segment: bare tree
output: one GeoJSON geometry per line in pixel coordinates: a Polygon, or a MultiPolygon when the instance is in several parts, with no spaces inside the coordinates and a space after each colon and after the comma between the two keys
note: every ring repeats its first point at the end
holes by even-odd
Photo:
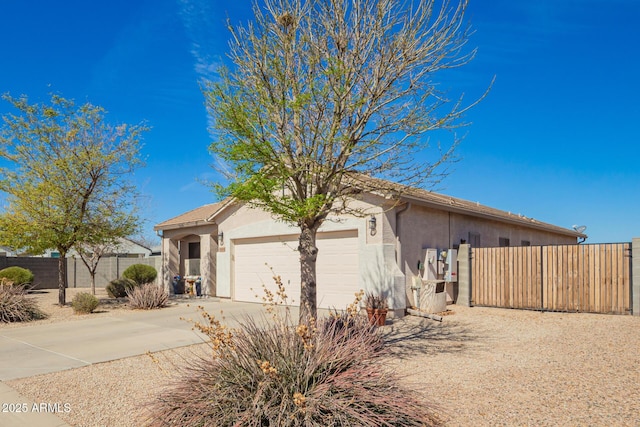
{"type": "MultiPolygon", "coordinates": [[[[451,102],[433,80],[435,72],[467,64],[476,52],[465,48],[470,30],[464,19],[467,2],[463,0],[453,5],[447,1],[417,0],[413,3],[394,0],[264,0],[264,6],[254,4],[255,21],[244,27],[231,27],[230,58],[234,67],[221,70],[219,80],[207,83],[205,94],[213,125],[211,151],[228,167],[230,184],[217,186],[220,192],[269,211],[277,217],[300,227],[301,299],[300,322],[316,314],[316,233],[329,214],[351,212],[348,199],[362,192],[384,189],[385,181],[369,178],[382,178],[402,184],[424,186],[437,180],[445,172],[439,168],[450,161],[459,139],[454,133],[447,147],[431,147],[427,137],[434,130],[451,130],[464,125],[461,115],[478,101],[465,106],[461,96],[451,102]]],[[[390,185],[395,192],[402,187],[390,185]]]]}
{"type": "Polygon", "coordinates": [[[95,277],[97,272],[97,268],[100,261],[104,256],[117,252],[118,248],[118,241],[114,239],[110,239],[99,243],[84,243],[75,245],[75,249],[84,264],[87,268],[91,277],[91,290],[93,295],[95,295],[95,277]]]}

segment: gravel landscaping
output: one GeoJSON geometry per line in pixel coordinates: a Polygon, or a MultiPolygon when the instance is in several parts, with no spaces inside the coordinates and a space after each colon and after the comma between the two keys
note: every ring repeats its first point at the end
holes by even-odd
{"type": "MultiPolygon", "coordinates": [[[[550,313],[470,307],[448,306],[453,313],[439,322],[413,317],[396,320],[382,329],[388,340],[388,358],[390,366],[403,374],[407,383],[424,396],[425,402],[437,405],[447,417],[447,426],[568,426],[640,426],[640,317],[585,314],[550,313]]],[[[61,372],[6,382],[32,401],[69,403],[71,410],[58,416],[73,426],[138,426],[147,402],[157,393],[164,393],[176,365],[188,364],[193,355],[207,349],[200,345],[114,361],[61,372]]],[[[81,316],[73,315],[72,308],[55,306],[57,290],[50,294],[38,294],[42,309],[50,315],[49,319],[37,322],[78,321],[85,316],[116,316],[127,308],[121,305],[103,306],[100,313],[81,316]]],[[[29,325],[2,325],[1,327],[29,327],[29,325]]],[[[71,299],[75,290],[70,290],[67,299],[71,299]]]]}

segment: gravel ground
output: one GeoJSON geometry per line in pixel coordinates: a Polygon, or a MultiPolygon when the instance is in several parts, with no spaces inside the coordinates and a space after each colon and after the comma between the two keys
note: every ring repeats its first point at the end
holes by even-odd
{"type": "Polygon", "coordinates": [[[66,291],[66,300],[67,304],[63,307],[58,306],[58,290],[47,289],[30,291],[29,297],[36,300],[39,308],[48,316],[44,319],[25,323],[0,323],[0,329],[6,328],[27,327],[32,325],[59,322],[78,321],[90,317],[94,318],[97,316],[112,316],[116,315],[124,310],[129,310],[125,299],[115,299],[108,297],[104,288],[96,288],[96,297],[100,300],[100,304],[94,313],[88,314],[75,314],[71,306],[71,302],[74,296],[81,292],[91,293],[91,288],[68,288],[66,291]]]}
{"type": "MultiPolygon", "coordinates": [[[[404,381],[424,395],[425,403],[438,405],[448,418],[446,426],[640,426],[640,317],[584,314],[545,313],[526,311],[450,306],[453,314],[444,317],[443,323],[409,316],[383,328],[388,342],[388,359],[391,366],[405,376],[404,381]]],[[[72,426],[137,426],[145,408],[140,404],[163,392],[176,365],[186,363],[193,354],[205,350],[202,345],[175,350],[129,358],[67,371],[10,381],[9,385],[33,401],[69,403],[72,411],[58,415],[72,426]]],[[[65,315],[51,315],[47,321],[72,321],[82,317],[65,315]]],[[[107,308],[100,315],[118,315],[120,308],[107,308]]],[[[68,310],[52,305],[51,310],[68,310]]]]}

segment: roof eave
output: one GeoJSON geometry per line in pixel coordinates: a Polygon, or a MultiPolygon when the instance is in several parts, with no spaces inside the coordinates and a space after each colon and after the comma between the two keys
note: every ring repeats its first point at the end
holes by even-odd
{"type": "Polygon", "coordinates": [[[436,201],[424,199],[416,196],[406,195],[402,195],[399,199],[414,202],[426,206],[442,209],[446,211],[468,215],[476,217],[518,225],[573,237],[586,239],[588,235],[571,230],[538,221],[532,218],[522,218],[516,215],[510,214],[505,212],[506,215],[493,214],[489,212],[482,212],[471,209],[464,206],[456,206],[452,198],[450,203],[444,203],[436,201]]]}
{"type": "Polygon", "coordinates": [[[204,220],[199,220],[167,225],[159,224],[154,227],[154,231],[161,231],[181,229],[183,228],[200,226],[204,225],[215,224],[215,221],[210,221],[208,219],[204,220]]]}
{"type": "Polygon", "coordinates": [[[208,217],[207,217],[205,221],[210,222],[215,222],[215,217],[225,210],[235,202],[236,202],[236,199],[232,197],[228,197],[228,198],[222,201],[220,207],[208,217]]]}

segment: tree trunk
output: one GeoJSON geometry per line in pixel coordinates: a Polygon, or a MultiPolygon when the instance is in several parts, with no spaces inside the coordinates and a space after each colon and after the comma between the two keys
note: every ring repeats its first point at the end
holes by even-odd
{"type": "Polygon", "coordinates": [[[316,263],[318,251],[316,244],[316,239],[317,227],[310,227],[305,224],[301,226],[301,233],[299,237],[300,268],[301,274],[301,290],[299,318],[299,324],[308,324],[310,318],[317,318],[317,300],[316,277],[316,263]]]}
{"type": "Polygon", "coordinates": [[[58,261],[58,268],[59,272],[58,276],[59,294],[59,305],[63,307],[66,303],[66,254],[61,252],[58,261]]]}
{"type": "Polygon", "coordinates": [[[96,293],[95,282],[95,276],[96,274],[94,270],[92,273],[91,271],[91,285],[92,295],[96,296],[95,295],[96,293]]]}

